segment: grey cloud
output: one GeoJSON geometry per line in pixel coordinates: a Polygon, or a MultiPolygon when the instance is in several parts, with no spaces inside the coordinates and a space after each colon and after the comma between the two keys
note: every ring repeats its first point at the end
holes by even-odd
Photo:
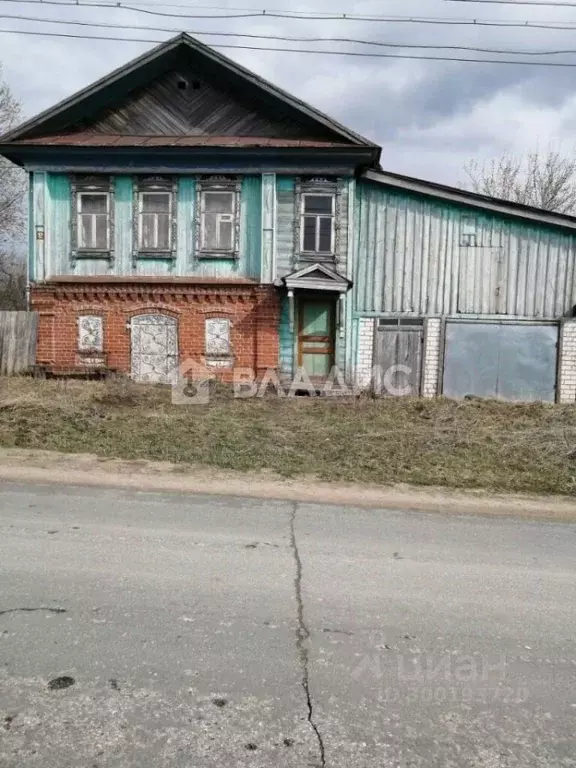
{"type": "MultiPolygon", "coordinates": [[[[464,155],[494,139],[482,135],[482,128],[452,140],[448,148],[441,137],[426,134],[432,126],[470,114],[481,103],[490,103],[495,96],[508,93],[525,105],[560,108],[573,96],[575,69],[537,69],[530,67],[366,59],[233,50],[222,51],[289,90],[301,96],[363,134],[386,145],[386,155],[407,167],[393,169],[414,173],[412,158],[418,157],[428,176],[435,170],[444,174],[458,152],[464,155]]],[[[342,36],[419,44],[441,44],[526,49],[573,48],[574,33],[539,30],[316,21],[299,21],[273,18],[240,20],[193,20],[163,19],[116,9],[83,8],[65,9],[68,18],[160,27],[179,26],[191,30],[243,32],[327,37],[342,36]]],[[[0,34],[0,58],[4,61],[6,77],[30,115],[47,107],[152,46],[144,44],[11,36],[0,34]]],[[[329,10],[356,11],[408,16],[471,17],[531,20],[575,20],[568,10],[501,6],[482,7],[431,0],[391,0],[368,3],[333,0],[329,10]]],[[[287,43],[199,36],[209,44],[220,43],[291,46],[287,43]]],[[[46,17],[64,18],[62,7],[46,6],[41,11],[46,17]]],[[[126,37],[169,37],[168,33],[115,32],[126,37]]],[[[207,0],[215,5],[233,7],[252,5],[238,0],[207,0]]],[[[265,0],[266,8],[288,8],[292,5],[284,0],[265,0]]],[[[47,31],[47,25],[22,22],[18,27],[47,31]]],[[[105,35],[105,30],[88,30],[76,27],[72,31],[105,35]]],[[[325,0],[312,0],[308,8],[321,8],[325,0]]],[[[576,123],[576,116],[566,118],[566,129],[576,123]]],[[[71,31],[55,25],[48,28],[54,31],[71,31]]],[[[299,46],[322,48],[321,44],[303,44],[299,46]]],[[[339,45],[331,42],[325,46],[334,49],[339,45]]],[[[506,116],[494,114],[495,122],[506,116]]],[[[563,60],[576,61],[576,55],[563,60]]]]}

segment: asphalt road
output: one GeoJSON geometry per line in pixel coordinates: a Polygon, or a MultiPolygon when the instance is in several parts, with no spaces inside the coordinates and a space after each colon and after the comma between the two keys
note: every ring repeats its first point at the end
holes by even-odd
{"type": "Polygon", "coordinates": [[[389,766],[393,768],[519,768],[576,766],[576,525],[317,506],[279,502],[2,483],[0,487],[0,767],[5,768],[62,768],[251,766],[354,768],[389,766]]]}

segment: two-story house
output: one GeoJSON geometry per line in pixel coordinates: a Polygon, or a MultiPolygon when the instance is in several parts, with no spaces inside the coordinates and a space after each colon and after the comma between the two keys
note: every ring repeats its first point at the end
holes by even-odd
{"type": "Polygon", "coordinates": [[[381,171],[380,147],[183,33],[0,138],[0,153],[27,170],[30,178],[29,306],[40,314],[37,364],[58,373],[106,368],[131,374],[136,380],[165,381],[183,361],[198,360],[227,380],[239,366],[259,376],[271,368],[287,378],[303,367],[313,381],[323,381],[335,364],[347,379],[368,387],[373,364],[389,374],[375,383],[381,389],[429,396],[477,394],[523,399],[576,401],[576,324],[571,320],[576,299],[576,219],[381,171]]]}

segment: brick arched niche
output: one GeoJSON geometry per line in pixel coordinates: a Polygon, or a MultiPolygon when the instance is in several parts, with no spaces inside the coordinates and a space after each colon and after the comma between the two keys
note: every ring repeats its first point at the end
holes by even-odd
{"type": "Polygon", "coordinates": [[[170,315],[159,312],[150,312],[132,316],[130,323],[131,357],[131,375],[134,381],[157,383],[170,383],[177,368],[179,359],[178,340],[178,322],[176,318],[170,315]]]}

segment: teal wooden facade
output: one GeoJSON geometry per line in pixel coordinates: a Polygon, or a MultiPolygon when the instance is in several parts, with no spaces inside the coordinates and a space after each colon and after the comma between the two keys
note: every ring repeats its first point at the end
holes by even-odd
{"type": "MultiPolygon", "coordinates": [[[[164,44],[0,139],[0,152],[29,171],[30,184],[29,278],[32,288],[66,278],[70,282],[148,282],[149,286],[187,280],[225,287],[237,282],[268,289],[270,304],[279,307],[273,330],[280,348],[274,364],[288,378],[319,348],[351,382],[369,368],[375,356],[377,328],[410,319],[412,333],[422,326],[423,392],[441,392],[443,327],[453,321],[561,324],[576,314],[576,218],[540,210],[382,171],[379,147],[184,34],[164,44]],[[170,185],[172,238],[169,253],[141,253],[137,239],[139,188],[146,178],[170,185]],[[76,199],[80,176],[108,185],[110,240],[107,250],[78,253],[76,199]],[[200,247],[202,190],[212,182],[236,191],[233,221],[236,247],[207,253],[200,247]],[[333,330],[328,334],[306,333],[301,317],[321,316],[304,305],[319,299],[333,301],[333,330]],[[315,245],[306,244],[307,230],[315,214],[313,197],[328,205],[313,225],[315,245]],[[329,245],[320,246],[320,237],[329,238],[329,245]]],[[[260,359],[255,335],[248,357],[260,359]]],[[[262,319],[253,324],[262,335],[262,319]]]]}
{"type": "Polygon", "coordinates": [[[193,275],[204,277],[227,279],[239,276],[260,280],[262,224],[262,176],[245,176],[242,180],[241,196],[240,255],[238,259],[198,259],[195,250],[196,234],[195,230],[196,182],[194,177],[180,176],[177,186],[177,239],[176,256],[175,260],[159,259],[138,259],[133,240],[134,177],[127,175],[113,176],[112,204],[114,208],[114,260],[93,258],[72,259],[71,230],[72,202],[70,175],[65,173],[32,172],[33,203],[29,218],[30,240],[34,248],[30,262],[30,279],[34,281],[62,275],[95,276],[99,275],[164,277],[193,275]],[[36,238],[37,232],[44,232],[44,238],[36,238]]]}
{"type": "MultiPolygon", "coordinates": [[[[339,177],[339,243],[335,267],[354,283],[344,301],[336,341],[335,363],[350,377],[354,374],[359,317],[455,317],[460,316],[550,320],[569,315],[576,304],[576,230],[490,212],[472,205],[459,205],[435,196],[410,192],[370,180],[339,177]]],[[[133,226],[134,176],[114,175],[113,183],[115,261],[104,259],[71,259],[70,224],[72,210],[70,177],[67,173],[31,172],[30,279],[34,281],[65,275],[90,276],[193,276],[225,280],[241,277],[274,284],[301,266],[294,230],[298,212],[296,193],[299,177],[272,173],[242,177],[239,259],[207,260],[197,257],[195,232],[196,178],[182,175],[177,184],[177,253],[174,261],[134,259],[133,226]]],[[[286,291],[282,291],[280,321],[280,370],[287,375],[296,369],[296,333],[290,318],[286,291]]]]}

